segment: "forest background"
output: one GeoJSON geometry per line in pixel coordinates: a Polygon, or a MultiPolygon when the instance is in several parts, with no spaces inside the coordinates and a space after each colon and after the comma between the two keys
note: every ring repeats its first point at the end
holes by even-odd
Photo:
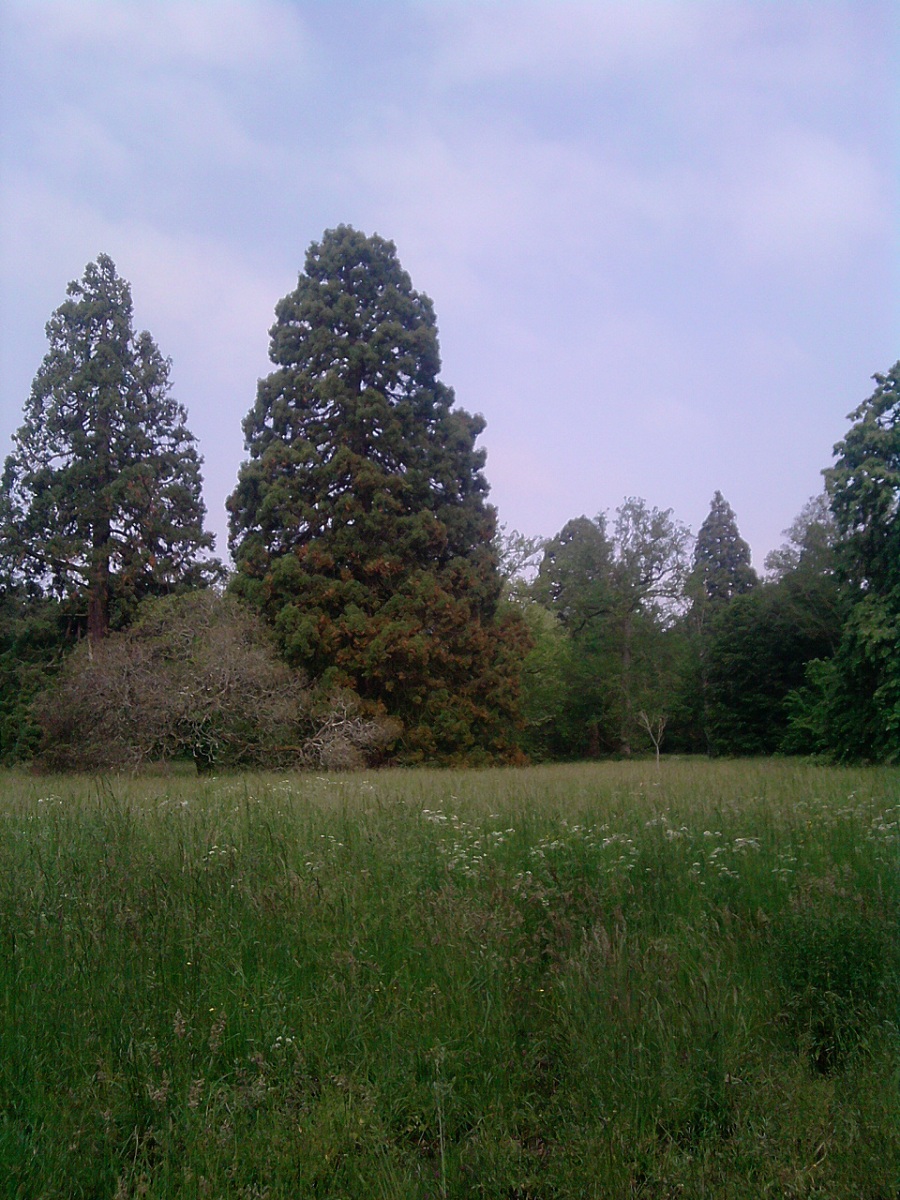
{"type": "Polygon", "coordinates": [[[750,0],[486,4],[283,0],[166,0],[152,10],[133,0],[11,0],[0,7],[0,424],[12,450],[3,487],[5,757],[120,765],[189,754],[202,766],[235,762],[477,761],[646,752],[807,752],[868,759],[896,754],[895,442],[896,274],[896,6],[884,0],[762,5],[750,0]],[[443,381],[431,304],[406,276],[389,244],[360,235],[357,265],[369,281],[340,279],[338,247],[323,237],[322,263],[303,261],[308,239],[335,222],[395,237],[406,269],[439,300],[443,381]],[[223,561],[230,538],[235,575],[225,600],[210,535],[223,561]],[[265,333],[280,302],[267,365],[265,333]],[[80,281],[60,310],[64,280],[80,281]]]}
{"type": "Polygon", "coordinates": [[[671,513],[630,497],[614,513],[575,517],[551,540],[499,532],[476,442],[485,422],[459,408],[442,380],[434,308],[401,267],[393,243],[341,225],[310,246],[297,288],[278,304],[269,348],[273,367],[243,425],[248,458],[228,503],[234,571],[228,582],[205,531],[199,460],[183,407],[170,396],[169,365],[149,333],[134,333],[130,289],[106,255],[90,265],[46,326],[50,343],[2,477],[0,547],[4,576],[2,755],[9,762],[36,755],[54,766],[99,767],[191,754],[199,767],[256,762],[480,762],[631,754],[649,748],[713,754],[816,753],[839,759],[894,761],[900,741],[900,365],[877,377],[875,392],[850,414],[851,426],[826,473],[826,492],[805,506],[759,580],[727,499],[717,490],[696,539],[671,513]]]}

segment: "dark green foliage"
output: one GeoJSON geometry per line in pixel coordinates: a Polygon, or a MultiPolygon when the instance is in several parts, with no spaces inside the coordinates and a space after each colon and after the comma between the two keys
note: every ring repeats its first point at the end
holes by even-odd
{"type": "Polygon", "coordinates": [[[314,677],[355,689],[365,701],[403,720],[402,748],[407,758],[504,754],[516,711],[516,665],[527,638],[516,616],[496,617],[502,582],[494,546],[495,512],[486,502],[485,452],[474,447],[485,421],[453,407],[453,392],[438,379],[440,364],[436,324],[430,299],[414,290],[391,242],[341,226],[310,247],[296,290],[278,303],[269,354],[277,369],[260,383],[256,405],[243,424],[249,454],[229,503],[237,590],[264,610],[273,623],[288,661],[314,677]]]}
{"type": "Polygon", "coordinates": [[[5,578],[43,594],[70,601],[83,614],[92,640],[96,641],[142,597],[194,586],[216,569],[200,563],[197,555],[213,546],[213,537],[203,531],[200,462],[187,426],[185,409],[170,396],[169,367],[149,333],[134,334],[130,286],[117,275],[112,259],[102,255],[87,267],[82,281],[69,284],[68,297],[46,326],[50,347],[35,378],[22,425],[5,466],[0,497],[0,560],[5,578]]]}
{"type": "Polygon", "coordinates": [[[900,362],[886,376],[876,375],[876,391],[848,418],[855,422],[844,440],[835,447],[836,463],[825,474],[838,534],[836,551],[838,572],[845,585],[850,612],[837,652],[829,663],[814,666],[805,687],[793,701],[793,735],[797,743],[841,759],[868,759],[895,761],[900,755],[900,362]]]}
{"type": "Polygon", "coordinates": [[[673,727],[670,731],[670,743],[682,751],[713,753],[714,749],[710,719],[710,662],[711,622],[718,611],[735,596],[747,594],[757,585],[758,579],[750,564],[750,549],[739,534],[734,513],[720,491],[716,491],[695,543],[691,572],[686,584],[689,608],[680,624],[682,643],[679,661],[679,680],[673,705],[673,727]]]}
{"type": "Polygon", "coordinates": [[[556,537],[546,543],[540,565],[536,591],[538,598],[555,613],[563,625],[572,633],[579,633],[596,618],[607,615],[612,607],[611,585],[612,545],[607,535],[605,515],[601,514],[593,521],[583,516],[568,522],[556,537]]]}
{"type": "Polygon", "coordinates": [[[891,601],[871,594],[858,601],[849,612],[836,653],[831,658],[812,661],[808,666],[802,683],[787,699],[789,725],[781,747],[789,752],[815,754],[839,761],[867,760],[893,762],[900,758],[900,634],[897,617],[891,601]]]}
{"type": "Polygon", "coordinates": [[[611,573],[612,549],[603,513],[593,521],[583,516],[568,522],[556,537],[546,542],[532,593],[539,605],[553,616],[555,627],[547,627],[535,616],[535,647],[525,662],[523,681],[526,710],[539,717],[538,723],[528,728],[528,750],[541,756],[566,757],[594,756],[604,749],[603,740],[611,723],[604,680],[611,669],[612,646],[606,621],[612,610],[611,573]],[[553,669],[547,674],[545,660],[549,657],[553,669]]]}
{"type": "Polygon", "coordinates": [[[759,582],[751,564],[749,546],[739,534],[734,512],[720,491],[716,491],[710,506],[710,512],[701,527],[695,544],[693,574],[695,588],[699,595],[710,602],[725,601],[751,590],[759,582]]]}
{"type": "Polygon", "coordinates": [[[824,473],[840,538],[840,564],[845,577],[866,593],[884,596],[900,594],[900,365],[899,361],[886,376],[874,375],[877,386],[873,394],[848,416],[854,424],[843,441],[835,445],[836,464],[824,473]]]}
{"type": "Polygon", "coordinates": [[[708,725],[711,748],[715,753],[738,755],[773,753],[781,747],[788,723],[789,693],[803,683],[806,664],[831,653],[840,634],[840,617],[829,585],[818,594],[796,590],[790,577],[778,583],[764,584],[750,594],[736,597],[714,615],[709,627],[706,664],[708,684],[708,725]]]}
{"type": "Polygon", "coordinates": [[[0,763],[9,764],[30,759],[40,743],[40,731],[32,710],[32,703],[36,695],[50,683],[67,653],[74,647],[77,624],[62,604],[53,600],[26,599],[14,592],[8,592],[0,598],[0,763]]]}
{"type": "Polygon", "coordinates": [[[804,682],[807,663],[833,655],[840,641],[845,609],[836,573],[833,547],[834,527],[822,498],[811,499],[786,533],[787,542],[766,560],[773,577],[752,591],[713,601],[696,594],[686,623],[692,652],[691,669],[685,683],[685,708],[694,703],[694,719],[704,732],[700,747],[713,754],[749,754],[810,751],[810,745],[787,733],[796,705],[792,692],[804,682]]]}

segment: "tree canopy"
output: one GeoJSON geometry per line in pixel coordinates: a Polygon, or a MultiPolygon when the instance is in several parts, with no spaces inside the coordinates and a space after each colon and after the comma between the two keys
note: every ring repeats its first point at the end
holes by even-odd
{"type": "Polygon", "coordinates": [[[534,586],[534,597],[557,617],[570,640],[572,653],[563,655],[535,621],[538,647],[525,662],[528,710],[541,711],[541,745],[553,745],[546,700],[553,694],[556,713],[557,742],[566,740],[576,753],[594,753],[614,749],[629,755],[633,744],[659,728],[672,686],[672,639],[667,632],[682,599],[689,533],[670,511],[651,508],[642,499],[630,497],[617,509],[610,533],[604,513],[591,520],[583,516],[568,522],[557,536],[547,541],[534,586]],[[547,673],[547,662],[553,661],[555,674],[547,673]]]}
{"type": "Polygon", "coordinates": [[[853,424],[844,439],[835,446],[836,463],[824,473],[840,538],[840,562],[845,576],[861,590],[886,594],[900,589],[900,365],[898,361],[886,375],[875,375],[876,389],[848,418],[853,424]]]}
{"type": "Polygon", "coordinates": [[[526,634],[515,616],[497,617],[502,584],[494,541],[496,515],[486,501],[485,452],[474,447],[485,421],[454,406],[453,392],[441,380],[437,329],[431,300],[413,288],[391,242],[340,225],[311,246],[296,289],[278,303],[269,352],[276,369],[260,383],[256,403],[243,425],[249,456],[228,503],[238,591],[262,607],[273,622],[288,660],[310,674],[350,688],[404,722],[403,749],[408,756],[450,757],[503,752],[516,705],[514,660],[526,634]]]}
{"type": "Polygon", "coordinates": [[[234,566],[229,599],[204,586],[224,576],[205,531],[199,457],[183,406],[171,397],[170,365],[148,332],[134,332],[131,290],[105,254],[88,265],[46,327],[49,342],[0,481],[0,760],[112,765],[192,753],[197,762],[354,763],[389,753],[394,761],[470,762],[659,751],[723,753],[814,753],[844,760],[900,760],[900,363],[875,379],[875,392],[853,411],[826,475],[826,491],[806,504],[758,579],[729,502],[716,490],[696,539],[672,514],[631,496],[612,514],[572,519],[550,540],[499,530],[485,475],[484,419],[456,406],[453,391],[443,382],[434,307],[401,267],[393,242],[341,225],[310,246],[295,288],[278,303],[270,336],[271,367],[243,424],[247,455],[227,505],[234,566]]]}
{"type": "Polygon", "coordinates": [[[46,325],[50,347],[37,373],[0,487],[0,558],[7,583],[84,604],[92,642],[108,633],[112,604],[129,604],[144,596],[198,584],[216,568],[199,557],[213,547],[213,537],[203,529],[205,511],[201,496],[200,459],[182,407],[171,395],[168,360],[163,357],[150,334],[133,332],[131,291],[108,256],[102,254],[68,290],[68,297],[46,325]]]}
{"type": "Polygon", "coordinates": [[[824,473],[837,529],[835,550],[837,574],[844,585],[848,613],[834,657],[811,664],[804,688],[798,689],[793,706],[795,748],[824,752],[839,758],[896,761],[900,756],[900,361],[885,375],[875,375],[876,390],[848,417],[853,423],[845,438],[835,446],[835,464],[824,473]]]}

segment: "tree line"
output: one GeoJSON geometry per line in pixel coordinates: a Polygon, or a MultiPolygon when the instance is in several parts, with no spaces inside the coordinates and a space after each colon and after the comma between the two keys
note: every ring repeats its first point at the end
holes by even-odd
{"type": "Polygon", "coordinates": [[[499,530],[477,442],[485,421],[462,410],[441,378],[437,326],[431,300],[414,289],[392,242],[341,225],[310,246],[296,289],[278,303],[269,337],[272,366],[243,425],[247,456],[227,504],[233,572],[215,559],[201,495],[201,460],[183,408],[171,395],[170,366],[148,332],[135,333],[130,288],[105,254],[87,267],[47,325],[48,343],[0,482],[0,759],[95,769],[191,755],[201,769],[234,764],[348,766],[374,761],[469,763],[669,752],[715,754],[813,753],[838,760],[893,761],[900,751],[900,362],[854,412],[825,477],[825,491],[806,505],[758,577],[730,506],[718,490],[696,538],[672,513],[632,497],[613,514],[574,517],[553,539],[541,540],[499,530]]]}

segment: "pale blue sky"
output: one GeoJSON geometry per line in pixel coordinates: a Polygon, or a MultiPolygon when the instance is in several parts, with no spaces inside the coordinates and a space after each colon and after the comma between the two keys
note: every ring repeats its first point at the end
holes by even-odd
{"type": "Polygon", "coordinates": [[[0,453],[5,455],[46,345],[43,326],[87,262],[107,252],[132,285],[136,320],[173,360],[172,380],[204,455],[209,522],[225,554],[225,500],[244,454],[240,424],[268,367],[268,332],[277,300],[294,286],[309,242],[340,222],[391,238],[415,285],[435,301],[446,381],[463,407],[486,415],[487,476],[501,521],[526,533],[552,535],[571,517],[617,507],[626,495],[640,495],[698,530],[716,488],[731,502],[758,566],[821,480],[851,410],[872,391],[870,376],[898,359],[897,6],[887,0],[632,0],[620,3],[289,0],[0,0],[0,453]]]}

